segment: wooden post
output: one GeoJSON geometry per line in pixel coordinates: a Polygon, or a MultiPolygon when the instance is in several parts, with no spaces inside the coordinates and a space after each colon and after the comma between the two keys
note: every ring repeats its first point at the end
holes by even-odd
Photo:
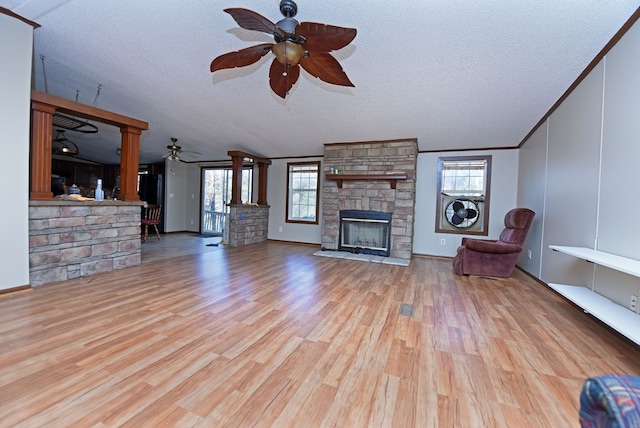
{"type": "Polygon", "coordinates": [[[51,188],[53,124],[53,113],[59,113],[66,114],[119,127],[122,133],[121,152],[121,190],[119,198],[125,201],[139,201],[137,190],[137,178],[139,163],[139,152],[140,136],[143,130],[148,129],[148,123],[135,119],[36,91],[31,91],[33,118],[31,141],[31,170],[30,199],[53,199],[51,188]]]}
{"type": "Polygon", "coordinates": [[[257,205],[267,205],[267,167],[271,164],[271,160],[240,151],[229,151],[228,154],[232,159],[233,178],[232,187],[232,197],[231,204],[241,204],[242,184],[242,169],[244,158],[252,159],[254,163],[258,163],[258,196],[257,205]]]}
{"type": "Polygon", "coordinates": [[[257,201],[258,205],[268,205],[267,198],[267,172],[268,164],[259,161],[258,166],[258,199],[257,201]]]}
{"type": "Polygon", "coordinates": [[[52,122],[52,118],[57,108],[53,106],[35,101],[32,101],[32,125],[31,148],[31,164],[30,199],[35,200],[46,200],[53,199],[53,194],[51,190],[52,154],[52,141],[53,137],[52,122]]]}
{"type": "Polygon", "coordinates": [[[119,199],[125,201],[140,201],[137,189],[137,180],[139,165],[139,149],[141,129],[129,126],[122,126],[120,129],[122,134],[121,145],[120,185],[120,190],[119,199]]]}
{"type": "Polygon", "coordinates": [[[240,155],[232,155],[232,171],[233,175],[232,184],[232,197],[230,203],[232,205],[241,204],[242,182],[242,169],[244,156],[240,155]]]}

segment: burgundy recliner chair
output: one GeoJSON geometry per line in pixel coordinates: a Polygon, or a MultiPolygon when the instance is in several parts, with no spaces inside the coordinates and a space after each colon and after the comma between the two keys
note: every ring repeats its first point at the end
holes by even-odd
{"type": "Polygon", "coordinates": [[[510,277],[513,271],[535,214],[532,210],[525,208],[516,208],[506,213],[504,221],[505,227],[498,240],[487,240],[463,238],[453,262],[454,272],[459,275],[473,275],[493,277],[510,277]]]}

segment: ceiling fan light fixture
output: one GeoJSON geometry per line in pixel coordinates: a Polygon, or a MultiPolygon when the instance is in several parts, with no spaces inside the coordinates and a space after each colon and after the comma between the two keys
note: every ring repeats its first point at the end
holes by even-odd
{"type": "Polygon", "coordinates": [[[278,61],[282,64],[286,66],[296,66],[305,55],[305,51],[299,44],[289,41],[284,41],[275,44],[272,49],[272,51],[278,61]]]}
{"type": "Polygon", "coordinates": [[[298,79],[302,61],[303,69],[314,77],[330,84],[354,87],[336,58],[332,56],[330,52],[344,48],[355,38],[357,32],[355,28],[348,28],[312,22],[299,22],[293,18],[297,13],[297,6],[293,0],[281,0],[280,9],[285,18],[275,24],[267,18],[251,10],[242,8],[227,8],[223,11],[230,14],[240,27],[247,30],[263,32],[273,36],[275,43],[263,43],[220,55],[212,60],[209,68],[212,73],[220,70],[246,66],[257,62],[270,50],[274,55],[269,72],[269,85],[276,95],[284,99],[298,79]]]}

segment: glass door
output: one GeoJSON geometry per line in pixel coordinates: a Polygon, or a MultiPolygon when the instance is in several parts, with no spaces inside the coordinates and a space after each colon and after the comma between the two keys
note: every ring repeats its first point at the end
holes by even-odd
{"type": "MultiPolygon", "coordinates": [[[[202,168],[202,189],[201,234],[210,234],[219,236],[223,236],[225,230],[226,220],[229,212],[229,208],[228,204],[231,199],[233,172],[231,168],[202,168]]],[[[251,201],[252,181],[252,168],[245,168],[242,172],[243,179],[242,188],[242,202],[246,202],[251,201]]]]}
{"type": "Polygon", "coordinates": [[[201,233],[206,234],[213,234],[221,236],[224,230],[226,214],[228,214],[228,203],[231,198],[231,187],[232,171],[229,169],[222,169],[204,168],[202,171],[202,187],[203,191],[202,196],[201,229],[201,233]]]}

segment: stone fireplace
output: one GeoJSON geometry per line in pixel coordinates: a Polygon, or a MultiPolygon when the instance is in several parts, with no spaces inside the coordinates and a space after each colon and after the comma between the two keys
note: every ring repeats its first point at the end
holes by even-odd
{"type": "Polygon", "coordinates": [[[417,139],[403,140],[325,144],[323,170],[325,174],[322,197],[323,222],[322,231],[322,248],[330,250],[354,251],[363,245],[355,243],[350,247],[343,245],[340,211],[368,211],[389,214],[390,221],[388,257],[411,260],[413,237],[417,157],[417,139]]]}

